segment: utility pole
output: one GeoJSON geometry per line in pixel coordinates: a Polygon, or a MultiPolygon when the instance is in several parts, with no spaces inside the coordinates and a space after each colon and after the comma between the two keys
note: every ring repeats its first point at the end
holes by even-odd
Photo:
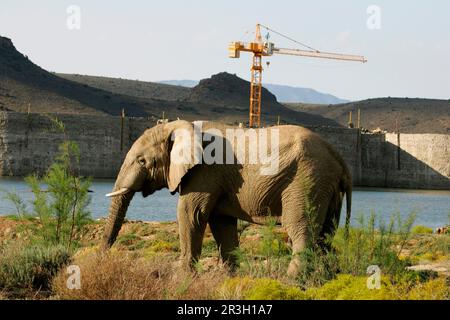
{"type": "Polygon", "coordinates": [[[124,146],[124,125],[125,115],[125,111],[126,110],[122,109],[121,116],[121,126],[120,143],[120,150],[122,153],[124,146]]]}
{"type": "Polygon", "coordinates": [[[352,111],[350,111],[349,114],[348,128],[353,128],[354,126],[353,122],[352,121],[352,111]]]}
{"type": "Polygon", "coordinates": [[[362,109],[358,108],[357,123],[357,128],[360,129],[361,129],[361,110],[362,109]]]}

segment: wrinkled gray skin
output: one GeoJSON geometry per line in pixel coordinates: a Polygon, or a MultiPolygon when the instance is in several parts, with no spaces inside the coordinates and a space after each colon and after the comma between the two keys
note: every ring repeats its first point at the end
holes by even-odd
{"type": "MultiPolygon", "coordinates": [[[[117,178],[113,191],[122,190],[123,194],[112,197],[109,216],[103,243],[104,249],[112,246],[119,232],[129,204],[136,192],[140,192],[145,197],[162,188],[168,188],[172,192],[179,192],[179,200],[177,210],[179,229],[182,265],[189,270],[200,257],[205,229],[208,223],[217,243],[222,259],[231,266],[235,265],[235,257],[232,252],[238,245],[237,219],[261,224],[268,214],[276,216],[285,228],[292,242],[293,256],[287,272],[291,275],[296,275],[300,265],[298,255],[314,238],[319,241],[329,235],[333,235],[338,222],[344,193],[347,197],[347,223],[350,216],[351,200],[351,177],[348,169],[339,154],[326,142],[316,134],[305,128],[290,125],[274,127],[279,129],[280,155],[279,170],[275,175],[259,175],[259,165],[239,164],[196,164],[192,163],[183,165],[171,163],[171,152],[180,141],[172,141],[171,135],[176,129],[183,128],[193,133],[193,123],[179,120],[165,124],[161,124],[149,129],[133,144],[126,157],[117,178]],[[316,227],[312,228],[312,222],[316,227]]],[[[225,129],[222,124],[208,122],[203,124],[203,131],[210,127],[225,129]]]]}

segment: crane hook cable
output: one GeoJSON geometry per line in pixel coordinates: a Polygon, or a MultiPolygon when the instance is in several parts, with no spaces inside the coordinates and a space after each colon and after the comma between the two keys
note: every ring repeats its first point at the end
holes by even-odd
{"type": "Polygon", "coordinates": [[[274,33],[298,44],[311,50],[318,52],[320,52],[320,51],[316,49],[298,41],[290,37],[280,33],[280,32],[274,30],[264,25],[260,24],[258,24],[262,27],[274,33]]]}

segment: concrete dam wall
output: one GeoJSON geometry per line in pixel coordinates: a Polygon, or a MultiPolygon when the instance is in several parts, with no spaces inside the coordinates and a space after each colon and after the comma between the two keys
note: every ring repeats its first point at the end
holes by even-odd
{"type": "Polygon", "coordinates": [[[80,174],[97,178],[108,178],[115,177],[121,165],[124,156],[133,142],[147,128],[155,124],[142,118],[124,118],[123,125],[120,117],[81,115],[47,115],[6,112],[0,112],[0,176],[25,176],[35,172],[42,173],[46,171],[58,153],[60,144],[64,141],[65,137],[78,143],[80,151],[80,174]],[[55,127],[55,117],[65,125],[65,134],[55,127]]]}
{"type": "MultiPolygon", "coordinates": [[[[114,178],[120,168],[123,157],[132,144],[146,128],[153,126],[155,122],[142,118],[124,118],[109,116],[95,116],[65,115],[61,114],[54,116],[8,112],[0,112],[0,176],[24,176],[35,172],[43,173],[53,161],[58,151],[58,146],[65,140],[65,135],[78,143],[80,150],[80,174],[97,178],[114,178]],[[65,125],[65,134],[60,130],[55,130],[55,117],[65,125]]],[[[352,172],[354,184],[358,186],[434,189],[450,189],[450,135],[438,134],[364,134],[357,129],[326,127],[308,127],[331,143],[341,154],[352,172]]]]}

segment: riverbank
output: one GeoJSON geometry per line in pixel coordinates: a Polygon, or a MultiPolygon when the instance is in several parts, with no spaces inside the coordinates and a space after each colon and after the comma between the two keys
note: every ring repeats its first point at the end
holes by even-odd
{"type": "MultiPolygon", "coordinates": [[[[0,258],[0,294],[3,298],[76,299],[278,299],[449,299],[448,285],[450,274],[450,235],[430,234],[428,229],[417,230],[405,239],[399,234],[392,234],[383,240],[389,247],[383,256],[393,255],[388,262],[380,256],[371,261],[370,253],[376,255],[376,250],[371,250],[369,229],[351,229],[349,244],[344,245],[340,230],[333,243],[337,255],[323,260],[317,256],[310,262],[315,265],[313,274],[301,274],[298,279],[288,279],[285,270],[289,261],[290,251],[285,231],[281,227],[271,226],[241,225],[240,249],[239,254],[240,266],[234,275],[227,274],[227,268],[219,262],[216,244],[208,229],[205,235],[202,256],[196,268],[197,275],[180,273],[176,263],[179,253],[178,226],[176,222],[156,222],[126,221],[110,253],[98,255],[97,249],[104,230],[105,220],[91,221],[76,237],[78,246],[50,278],[48,287],[33,288],[33,280],[27,286],[22,278],[14,282],[17,273],[7,273],[8,268],[23,255],[19,245],[26,246],[32,242],[34,230],[39,227],[39,221],[32,218],[23,220],[12,217],[0,217],[0,247],[2,251],[0,258]],[[366,264],[375,261],[381,266],[381,288],[372,290],[367,288],[366,264]],[[67,286],[68,275],[65,268],[68,264],[79,266],[81,271],[81,290],[72,290],[67,286]],[[5,288],[5,277],[9,277],[9,287],[5,288]],[[15,283],[19,288],[10,287],[15,283]]],[[[28,272],[42,272],[42,266],[33,266],[28,272]]],[[[371,234],[376,244],[381,234],[376,232],[371,234]]]]}

